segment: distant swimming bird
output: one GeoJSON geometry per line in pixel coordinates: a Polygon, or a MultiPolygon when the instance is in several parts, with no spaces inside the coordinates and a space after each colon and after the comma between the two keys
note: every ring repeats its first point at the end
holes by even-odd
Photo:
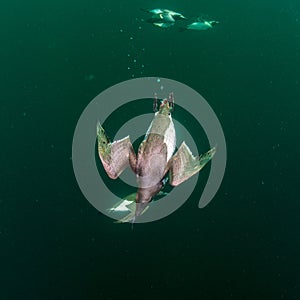
{"type": "Polygon", "coordinates": [[[173,22],[178,20],[187,19],[187,18],[180,13],[170,10],[166,9],[162,9],[159,8],[155,9],[141,9],[141,10],[152,14],[153,16],[154,17],[163,18],[167,20],[168,21],[172,20],[173,22]],[[161,15],[163,16],[160,16],[161,15]]]}
{"type": "Polygon", "coordinates": [[[156,26],[163,28],[167,28],[170,27],[174,25],[176,21],[181,20],[187,19],[186,17],[179,13],[166,9],[162,9],[159,8],[155,9],[140,9],[144,11],[152,14],[152,17],[146,21],[156,26]]]}
{"type": "Polygon", "coordinates": [[[185,29],[192,30],[196,30],[201,31],[209,29],[213,27],[217,24],[219,24],[219,21],[215,21],[213,20],[209,21],[199,18],[194,22],[187,25],[186,25],[185,29]]]}

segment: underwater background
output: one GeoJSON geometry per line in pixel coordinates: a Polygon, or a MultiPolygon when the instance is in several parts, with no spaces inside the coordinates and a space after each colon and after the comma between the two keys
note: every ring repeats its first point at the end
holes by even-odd
{"type": "MultiPolygon", "coordinates": [[[[11,0],[0,3],[1,148],[0,245],[0,299],[161,299],[165,298],[216,299],[300,299],[300,257],[299,148],[300,50],[300,4],[297,0],[279,1],[270,0],[256,1],[219,0],[153,1],[76,0],[70,1],[19,1],[11,0]],[[102,91],[122,81],[143,76],[152,76],[177,80],[196,90],[208,101],[221,122],[226,139],[228,155],[225,176],[218,192],[210,204],[203,209],[198,209],[198,200],[209,173],[209,166],[199,174],[199,187],[182,207],[168,217],[155,222],[133,225],[133,231],[130,224],[115,224],[112,219],[100,213],[85,199],[78,186],[73,172],[71,155],[73,134],[79,117],[90,101],[102,91]],[[174,28],[163,30],[143,21],[149,16],[139,8],[166,8],[180,12],[189,17],[201,16],[221,22],[208,31],[181,31],[174,28]]],[[[197,140],[200,152],[208,151],[207,141],[197,140]]],[[[191,129],[191,134],[196,139],[198,131],[191,129]]]]}

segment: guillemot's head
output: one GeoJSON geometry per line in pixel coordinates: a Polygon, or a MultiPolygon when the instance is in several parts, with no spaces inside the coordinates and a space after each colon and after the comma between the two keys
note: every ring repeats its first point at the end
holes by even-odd
{"type": "Polygon", "coordinates": [[[172,109],[170,105],[168,100],[167,99],[163,99],[165,100],[162,100],[159,108],[159,112],[157,113],[162,114],[167,116],[170,115],[171,109],[172,109]]]}

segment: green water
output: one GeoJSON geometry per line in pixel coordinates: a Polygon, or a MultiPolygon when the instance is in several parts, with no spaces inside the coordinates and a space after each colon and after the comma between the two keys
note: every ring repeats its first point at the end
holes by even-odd
{"type": "Polygon", "coordinates": [[[0,299],[176,299],[300,299],[299,253],[300,239],[300,208],[298,190],[299,178],[298,174],[299,134],[298,130],[300,87],[300,13],[298,1],[158,1],[44,1],[2,1],[0,22],[1,152],[0,242],[0,299]],[[119,82],[129,79],[134,75],[165,77],[182,82],[198,91],[209,103],[221,122],[227,142],[228,158],[225,176],[221,187],[212,202],[202,210],[197,208],[199,196],[209,172],[209,167],[201,173],[198,188],[181,208],[168,217],[156,222],[134,226],[114,224],[111,219],[97,212],[82,195],[74,176],[71,158],[72,139],[77,120],[88,103],[103,90],[119,82]],[[146,15],[139,8],[164,7],[179,11],[188,16],[203,15],[221,22],[214,28],[204,32],[168,30],[161,30],[141,21],[146,15]]]}

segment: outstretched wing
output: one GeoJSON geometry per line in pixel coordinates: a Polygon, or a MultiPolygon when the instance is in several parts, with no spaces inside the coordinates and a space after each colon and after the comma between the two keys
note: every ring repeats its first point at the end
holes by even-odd
{"type": "Polygon", "coordinates": [[[112,143],[110,143],[102,127],[99,122],[97,125],[98,149],[98,153],[104,168],[107,174],[110,178],[115,179],[119,176],[129,164],[134,172],[135,170],[136,160],[136,156],[131,143],[129,136],[126,137],[120,140],[115,141],[112,143]]]}
{"type": "Polygon", "coordinates": [[[168,28],[174,25],[174,23],[160,23],[154,22],[156,23],[152,23],[152,25],[157,27],[164,28],[168,28]]]}
{"type": "Polygon", "coordinates": [[[176,153],[171,159],[169,163],[169,169],[170,185],[176,186],[185,181],[198,172],[209,162],[214,155],[216,151],[215,147],[210,150],[206,153],[198,157],[194,157],[190,150],[188,146],[183,142],[176,153]]]}

